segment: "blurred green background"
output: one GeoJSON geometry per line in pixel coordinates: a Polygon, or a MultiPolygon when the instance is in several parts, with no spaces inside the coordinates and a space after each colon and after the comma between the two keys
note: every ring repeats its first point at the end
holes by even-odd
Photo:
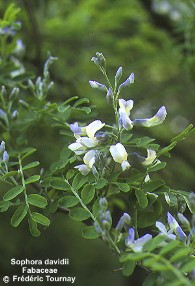
{"type": "MultiPolygon", "coordinates": [[[[26,70],[41,75],[48,51],[59,59],[51,68],[51,73],[55,86],[50,96],[51,103],[57,101],[62,102],[71,96],[88,97],[91,103],[96,106],[92,116],[103,121],[112,122],[112,113],[103,95],[90,88],[88,81],[93,80],[102,81],[101,75],[90,59],[97,51],[103,53],[107,60],[108,74],[113,77],[118,67],[123,65],[123,80],[127,78],[132,71],[135,75],[135,82],[130,89],[123,94],[124,99],[134,99],[134,108],[132,112],[132,117],[140,118],[154,115],[161,105],[166,105],[168,113],[167,119],[162,126],[141,131],[147,136],[156,136],[158,142],[164,145],[168,144],[169,140],[181,131],[190,123],[194,123],[195,119],[195,85],[194,81],[195,71],[195,1],[169,0],[64,0],[38,0],[34,1],[26,0],[0,1],[0,17],[11,2],[22,8],[18,18],[22,23],[22,27],[18,34],[18,38],[22,39],[25,46],[25,52],[23,59],[26,70]]],[[[82,224],[71,222],[66,215],[60,214],[54,215],[51,227],[44,232],[40,238],[31,238],[25,225],[18,229],[11,228],[7,214],[1,214],[0,223],[0,251],[1,255],[0,264],[2,275],[15,272],[15,268],[11,267],[9,259],[13,257],[22,258],[55,258],[68,257],[72,261],[68,272],[77,276],[76,284],[81,286],[98,285],[104,286],[109,285],[141,285],[142,279],[141,275],[125,279],[119,271],[113,272],[118,266],[117,261],[112,254],[100,240],[92,241],[87,241],[80,237],[82,224]]],[[[167,159],[168,166],[162,175],[172,187],[194,192],[195,147],[193,135],[177,146],[172,153],[172,160],[167,159]]],[[[67,140],[54,132],[41,136],[43,129],[39,129],[31,129],[32,146],[38,147],[41,151],[38,155],[42,165],[46,168],[59,154],[59,149],[67,140]]],[[[71,113],[67,122],[73,122],[78,120],[77,114],[71,113]]],[[[87,116],[82,119],[87,120],[87,116]]]]}

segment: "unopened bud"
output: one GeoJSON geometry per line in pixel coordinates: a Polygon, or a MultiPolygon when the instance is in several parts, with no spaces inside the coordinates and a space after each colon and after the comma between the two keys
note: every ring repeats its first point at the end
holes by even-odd
{"type": "Polygon", "coordinates": [[[111,88],[109,88],[107,92],[106,99],[108,103],[110,102],[113,97],[113,92],[111,88]]]}
{"type": "Polygon", "coordinates": [[[106,61],[102,53],[97,52],[96,55],[98,57],[92,57],[91,61],[92,61],[99,67],[103,70],[105,71],[106,67],[106,61]]]}
{"type": "Polygon", "coordinates": [[[120,80],[120,79],[122,75],[122,67],[119,67],[119,68],[116,73],[115,78],[115,85],[117,85],[120,80]]]}
{"type": "Polygon", "coordinates": [[[101,208],[103,209],[107,209],[108,205],[107,199],[105,198],[100,198],[100,199],[99,203],[101,208]]]}
{"type": "Polygon", "coordinates": [[[3,160],[3,162],[7,163],[9,160],[9,156],[6,150],[5,152],[4,150],[2,158],[3,160]]]}
{"type": "Polygon", "coordinates": [[[119,91],[129,86],[133,83],[134,83],[134,73],[131,73],[130,75],[125,82],[122,83],[119,87],[119,91]]]}
{"type": "Polygon", "coordinates": [[[102,91],[107,91],[107,87],[106,86],[95,81],[89,81],[90,86],[93,88],[98,89],[102,91]]]}
{"type": "Polygon", "coordinates": [[[0,147],[0,156],[2,156],[2,155],[5,150],[5,143],[6,142],[2,141],[0,147]]]}
{"type": "Polygon", "coordinates": [[[13,88],[10,94],[10,99],[15,99],[17,97],[19,92],[19,88],[15,87],[16,88],[13,88]]]}

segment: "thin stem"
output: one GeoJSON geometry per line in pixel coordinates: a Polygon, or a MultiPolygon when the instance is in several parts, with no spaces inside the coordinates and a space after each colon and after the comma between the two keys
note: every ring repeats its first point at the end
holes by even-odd
{"type": "MultiPolygon", "coordinates": [[[[100,229],[101,228],[97,220],[90,210],[87,207],[83,202],[79,195],[78,194],[74,189],[70,183],[69,184],[68,180],[65,180],[68,185],[69,185],[72,192],[79,201],[81,205],[90,215],[90,216],[95,223],[99,225],[100,229]]],[[[119,249],[109,234],[107,234],[107,237],[111,246],[119,256],[121,253],[119,249]]]]}
{"type": "Polygon", "coordinates": [[[25,203],[28,208],[28,211],[31,217],[31,213],[29,205],[27,196],[26,187],[24,175],[22,167],[22,163],[20,155],[19,158],[19,170],[21,175],[22,185],[24,189],[24,193],[25,203]]]}

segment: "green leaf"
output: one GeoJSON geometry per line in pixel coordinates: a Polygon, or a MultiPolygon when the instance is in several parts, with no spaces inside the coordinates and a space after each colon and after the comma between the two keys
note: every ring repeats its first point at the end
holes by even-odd
{"type": "Polygon", "coordinates": [[[177,204],[177,197],[173,194],[169,192],[170,193],[165,192],[164,194],[165,198],[166,201],[169,206],[176,206],[177,204]]]}
{"type": "Polygon", "coordinates": [[[71,179],[74,175],[75,174],[75,170],[69,170],[66,174],[66,178],[67,180],[71,179]]]}
{"type": "Polygon", "coordinates": [[[11,200],[19,195],[24,189],[24,187],[20,185],[16,186],[11,189],[3,196],[3,200],[6,201],[7,201],[11,200]]]}
{"type": "Polygon", "coordinates": [[[73,189],[77,191],[78,190],[85,184],[88,179],[88,178],[87,176],[83,176],[80,172],[74,177],[72,184],[73,189]]]}
{"type": "Polygon", "coordinates": [[[73,106],[73,107],[77,107],[83,104],[87,104],[86,103],[88,104],[89,103],[89,99],[87,98],[82,98],[78,100],[77,100],[73,106]]]}
{"type": "Polygon", "coordinates": [[[10,206],[12,204],[8,201],[1,201],[0,204],[0,212],[6,212],[10,206]]]}
{"type": "Polygon", "coordinates": [[[144,190],[147,194],[148,191],[150,193],[154,191],[165,184],[164,181],[160,180],[153,180],[146,182],[144,185],[144,190]]]}
{"type": "Polygon", "coordinates": [[[82,231],[82,236],[87,239],[95,239],[99,237],[99,233],[98,235],[97,233],[94,226],[87,226],[89,227],[85,227],[82,231]]]}
{"type": "Polygon", "coordinates": [[[86,210],[81,207],[77,207],[73,209],[72,208],[69,214],[70,218],[76,221],[82,221],[88,219],[90,217],[90,213],[86,210]]]}
{"type": "Polygon", "coordinates": [[[96,190],[97,189],[102,189],[105,185],[106,187],[107,181],[107,180],[103,178],[102,178],[98,179],[98,180],[95,185],[96,190]]]}
{"type": "Polygon", "coordinates": [[[120,191],[127,193],[125,192],[129,192],[130,188],[129,184],[125,183],[115,182],[117,183],[114,182],[113,184],[117,186],[119,189],[120,190],[122,190],[120,191]]]}
{"type": "Polygon", "coordinates": [[[150,254],[142,252],[143,253],[126,253],[122,254],[122,256],[120,258],[120,262],[123,262],[121,263],[128,261],[138,261],[142,260],[147,257],[151,255],[150,254]]]}
{"type": "Polygon", "coordinates": [[[143,251],[146,251],[151,252],[155,249],[159,247],[161,243],[165,241],[165,236],[163,235],[157,235],[155,238],[151,239],[147,242],[145,243],[143,247],[143,251]]]}
{"type": "Polygon", "coordinates": [[[23,167],[23,170],[25,170],[33,168],[39,165],[40,163],[37,161],[33,161],[35,162],[32,162],[28,164],[23,167]]]}
{"type": "Polygon", "coordinates": [[[50,224],[50,220],[46,217],[43,215],[37,212],[33,212],[31,216],[32,220],[39,224],[46,226],[49,226],[50,224]]]}
{"type": "Polygon", "coordinates": [[[171,256],[170,261],[172,263],[179,261],[180,263],[181,258],[188,256],[190,252],[190,248],[184,247],[186,248],[182,248],[176,251],[175,254],[171,256]]]}
{"type": "Polygon", "coordinates": [[[178,142],[184,139],[186,139],[184,138],[192,132],[194,132],[193,126],[191,123],[186,129],[185,127],[185,131],[184,129],[180,134],[173,138],[172,138],[171,142],[178,142]]]}
{"type": "Polygon", "coordinates": [[[84,112],[87,114],[91,113],[91,108],[87,107],[82,107],[78,108],[79,107],[75,108],[76,110],[84,112]]]}
{"type": "Polygon", "coordinates": [[[169,269],[167,265],[163,262],[158,260],[160,258],[157,256],[149,258],[148,258],[143,261],[143,265],[147,267],[150,267],[152,270],[157,271],[166,271],[166,270],[168,271],[169,269]]]}
{"type": "Polygon", "coordinates": [[[141,208],[146,208],[148,204],[148,201],[147,196],[143,190],[141,189],[138,190],[137,188],[135,191],[136,198],[137,196],[138,203],[141,208]]]}
{"type": "Polygon", "coordinates": [[[139,213],[138,211],[138,226],[141,228],[143,228],[153,225],[156,221],[158,214],[158,213],[151,211],[146,210],[148,209],[141,209],[139,213]]]}
{"type": "Polygon", "coordinates": [[[1,175],[0,180],[3,180],[16,175],[18,174],[18,171],[11,171],[9,172],[8,172],[2,176],[1,175]]]}
{"type": "Polygon", "coordinates": [[[58,202],[59,202],[59,206],[64,207],[68,207],[66,208],[72,207],[78,204],[79,202],[79,200],[74,196],[62,196],[64,197],[60,198],[58,202]]]}
{"type": "Polygon", "coordinates": [[[123,267],[122,272],[125,276],[129,276],[134,272],[136,264],[134,261],[128,261],[124,263],[123,267]]]}
{"type": "Polygon", "coordinates": [[[165,246],[163,247],[159,253],[159,255],[164,255],[171,252],[173,250],[179,246],[180,242],[176,240],[174,240],[170,242],[165,246]]]}
{"type": "Polygon", "coordinates": [[[36,153],[36,149],[34,148],[27,148],[23,150],[21,154],[26,153],[22,156],[21,160],[23,160],[27,157],[28,157],[34,153],[35,151],[36,153]]]}
{"type": "Polygon", "coordinates": [[[43,196],[36,194],[30,194],[29,196],[28,194],[27,200],[29,204],[36,206],[40,208],[45,208],[47,204],[47,202],[46,198],[43,197],[43,196]]]}
{"type": "Polygon", "coordinates": [[[191,272],[195,267],[195,258],[194,256],[190,256],[189,258],[188,256],[188,260],[180,269],[180,271],[184,273],[187,272],[191,272]]]}
{"type": "Polygon", "coordinates": [[[162,155],[168,155],[169,154],[169,150],[170,151],[176,146],[177,142],[173,141],[175,142],[173,142],[169,145],[161,149],[158,153],[158,157],[162,155]]]}
{"type": "Polygon", "coordinates": [[[70,107],[70,105],[63,105],[65,104],[61,105],[58,107],[58,111],[61,113],[63,113],[67,111],[70,107]]]}
{"type": "Polygon", "coordinates": [[[67,190],[71,190],[70,186],[64,179],[60,177],[55,177],[57,178],[52,178],[50,181],[50,186],[54,188],[55,189],[67,191],[67,190]]]}
{"type": "Polygon", "coordinates": [[[40,180],[40,175],[34,175],[25,180],[25,184],[27,184],[25,185],[33,183],[40,180]]]}
{"type": "Polygon", "coordinates": [[[148,168],[148,172],[155,172],[160,170],[166,167],[166,162],[162,162],[160,163],[159,163],[155,165],[148,168]]]}
{"type": "Polygon", "coordinates": [[[86,204],[87,204],[93,200],[95,193],[95,187],[93,185],[87,184],[87,186],[86,184],[81,192],[81,198],[85,205],[86,204]]]}
{"type": "Polygon", "coordinates": [[[29,225],[29,229],[31,233],[34,237],[36,237],[40,236],[40,232],[37,227],[37,223],[33,220],[32,219],[30,216],[28,220],[29,225]]]}
{"type": "Polygon", "coordinates": [[[21,204],[17,209],[11,219],[11,224],[13,227],[17,227],[22,221],[25,217],[27,215],[28,209],[27,205],[23,204],[21,204]]]}

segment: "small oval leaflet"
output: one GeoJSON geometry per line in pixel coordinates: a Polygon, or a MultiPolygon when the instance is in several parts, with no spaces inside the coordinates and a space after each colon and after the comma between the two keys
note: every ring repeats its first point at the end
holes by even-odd
{"type": "Polygon", "coordinates": [[[65,190],[63,191],[70,190],[70,185],[63,179],[59,177],[55,177],[57,178],[52,178],[50,181],[50,186],[56,189],[61,190],[65,190]]]}
{"type": "Polygon", "coordinates": [[[40,179],[40,175],[34,175],[30,177],[25,181],[25,184],[29,184],[37,181],[40,179]]]}
{"type": "Polygon", "coordinates": [[[66,208],[72,207],[78,204],[79,202],[79,201],[76,197],[72,196],[62,196],[64,197],[60,198],[58,202],[59,202],[59,206],[62,207],[68,207],[66,208]]]}
{"type": "Polygon", "coordinates": [[[88,226],[90,227],[85,227],[82,232],[82,236],[87,239],[94,239],[99,237],[99,235],[96,231],[94,226],[88,226]]]}
{"type": "Polygon", "coordinates": [[[12,200],[14,198],[20,194],[24,189],[24,187],[20,185],[16,186],[11,189],[3,196],[3,200],[6,201],[12,200]]]}
{"type": "Polygon", "coordinates": [[[48,218],[41,214],[37,212],[33,212],[31,218],[32,216],[32,220],[40,224],[45,226],[49,226],[50,224],[50,220],[48,218]]]}
{"type": "Polygon", "coordinates": [[[27,205],[23,204],[19,206],[15,212],[11,219],[11,225],[15,227],[19,226],[19,225],[25,217],[28,211],[28,209],[27,205]]]}
{"type": "Polygon", "coordinates": [[[74,220],[78,221],[82,221],[88,219],[90,217],[90,213],[86,210],[80,207],[77,207],[73,209],[72,208],[69,214],[70,218],[72,218],[74,220]]]}
{"type": "Polygon", "coordinates": [[[93,200],[95,193],[95,187],[93,185],[87,184],[87,186],[86,184],[81,192],[81,198],[84,203],[87,204],[93,200]]]}
{"type": "Polygon", "coordinates": [[[32,162],[28,164],[23,167],[23,170],[25,170],[36,167],[37,166],[40,164],[38,161],[33,161],[35,162],[32,162]]]}
{"type": "Polygon", "coordinates": [[[40,234],[40,232],[37,227],[37,224],[30,216],[28,220],[29,225],[29,229],[32,235],[36,237],[38,237],[40,234]]]}
{"type": "Polygon", "coordinates": [[[47,200],[42,196],[37,194],[30,194],[27,199],[29,204],[36,206],[40,208],[44,208],[47,204],[47,200]]]}

